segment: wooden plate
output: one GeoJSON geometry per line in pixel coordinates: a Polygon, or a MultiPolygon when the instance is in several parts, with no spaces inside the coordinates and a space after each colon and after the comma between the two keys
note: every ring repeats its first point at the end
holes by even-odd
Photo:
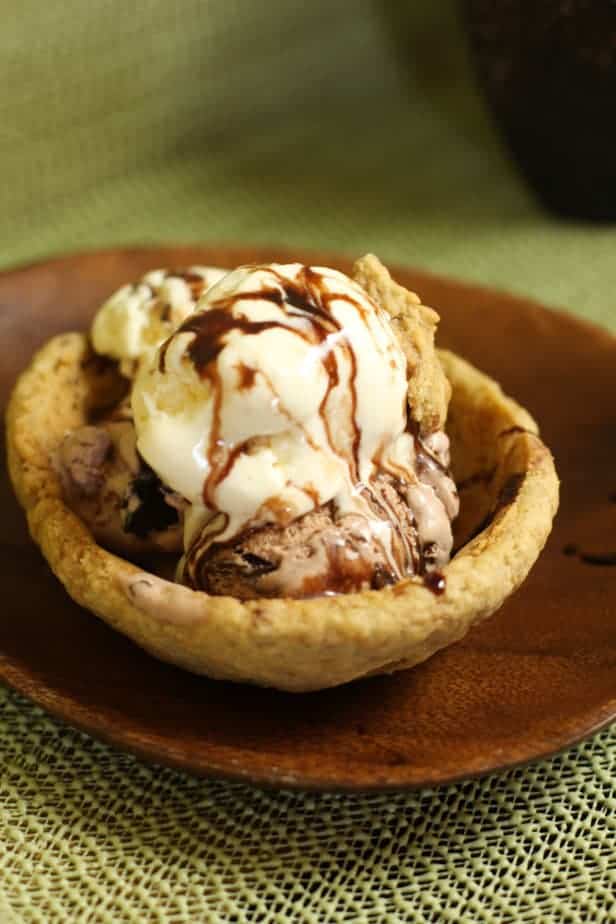
{"type": "MultiPolygon", "coordinates": [[[[0,623],[0,678],[60,718],[107,741],[155,761],[198,773],[278,786],[356,790],[431,786],[492,771],[554,753],[608,724],[616,715],[616,430],[616,338],[597,328],[525,300],[413,271],[399,270],[394,275],[442,312],[440,343],[456,350],[496,378],[538,417],[544,438],[554,452],[562,483],[562,505],[548,546],[521,590],[493,617],[458,643],[415,669],[388,677],[377,677],[320,693],[294,695],[211,681],[158,662],[71,602],[28,537],[22,513],[12,495],[4,464],[0,473],[0,577],[4,601],[0,623]]],[[[1,399],[4,408],[14,378],[40,343],[59,331],[86,328],[98,303],[113,289],[155,266],[180,266],[195,262],[232,266],[242,262],[301,259],[349,268],[348,261],[324,254],[288,254],[279,249],[172,247],[84,254],[0,275],[1,399]]]]}

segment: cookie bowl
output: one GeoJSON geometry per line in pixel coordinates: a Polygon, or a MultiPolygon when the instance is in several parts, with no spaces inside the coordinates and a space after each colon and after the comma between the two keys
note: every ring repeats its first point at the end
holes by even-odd
{"type": "Polygon", "coordinates": [[[451,442],[452,468],[461,498],[461,511],[455,525],[456,553],[442,571],[425,579],[413,578],[379,590],[302,599],[266,599],[243,601],[193,590],[166,579],[156,563],[134,563],[104,550],[63,500],[62,486],[52,460],[63,436],[117,401],[123,384],[114,367],[93,355],[86,336],[74,333],[57,336],[41,349],[15,386],[7,414],[9,469],[19,501],[26,511],[31,535],[73,599],[155,656],[199,674],[300,692],[335,686],[369,674],[391,672],[414,665],[463,636],[472,625],[492,614],[523,581],[547,540],[558,503],[558,483],[551,456],[528,413],[500,390],[499,385],[455,354],[441,350],[439,357],[452,390],[447,429],[451,442]]]}

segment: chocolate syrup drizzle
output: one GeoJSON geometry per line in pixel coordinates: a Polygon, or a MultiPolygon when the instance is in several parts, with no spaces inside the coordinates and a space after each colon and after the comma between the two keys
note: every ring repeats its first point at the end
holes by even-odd
{"type": "Polygon", "coordinates": [[[191,292],[191,296],[196,302],[206,290],[206,281],[203,276],[196,272],[187,270],[168,270],[165,275],[165,279],[172,277],[182,279],[188,286],[191,292]]]}
{"type": "MultiPolygon", "coordinates": [[[[616,567],[616,552],[600,553],[585,553],[579,549],[577,545],[573,543],[568,543],[563,549],[563,554],[570,556],[576,556],[582,563],[594,566],[612,567],[616,567]]],[[[608,496],[608,502],[612,504],[616,504],[616,491],[612,491],[608,496]]]]}
{"type": "MultiPolygon", "coordinates": [[[[421,547],[420,552],[420,559],[418,566],[417,573],[423,576],[423,582],[425,587],[437,596],[444,595],[446,588],[446,576],[440,571],[428,568],[428,549],[421,547]]],[[[423,469],[435,468],[445,476],[451,475],[448,468],[426,447],[419,434],[418,429],[415,424],[414,440],[416,460],[416,468],[419,474],[423,469]]]]}
{"type": "Polygon", "coordinates": [[[416,464],[418,472],[431,468],[435,468],[444,476],[449,476],[449,470],[426,446],[420,436],[417,433],[414,437],[416,464]]]}
{"type": "Polygon", "coordinates": [[[238,367],[239,381],[239,389],[242,391],[249,390],[254,385],[257,374],[257,370],[241,362],[238,367]]]}
{"type": "MultiPolygon", "coordinates": [[[[192,300],[197,302],[206,289],[206,281],[203,276],[196,272],[180,270],[169,270],[164,273],[163,280],[171,278],[175,278],[183,280],[189,288],[192,300]]],[[[155,303],[151,306],[151,310],[156,313],[161,321],[168,322],[171,317],[171,304],[163,300],[161,296],[161,285],[154,286],[150,283],[142,280],[134,285],[132,289],[136,291],[139,287],[145,287],[149,292],[149,297],[155,303]]]]}

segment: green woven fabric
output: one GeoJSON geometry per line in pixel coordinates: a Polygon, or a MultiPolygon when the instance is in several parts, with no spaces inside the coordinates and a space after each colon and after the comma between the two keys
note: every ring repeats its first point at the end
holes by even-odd
{"type": "MultiPolygon", "coordinates": [[[[453,12],[447,3],[356,0],[139,0],[66,0],[61,4],[4,0],[0,33],[3,91],[0,101],[1,263],[6,266],[69,250],[142,241],[268,242],[358,253],[371,249],[384,258],[525,292],[616,328],[616,228],[559,223],[539,210],[510,165],[474,90],[453,12]]],[[[13,693],[0,691],[0,922],[103,924],[130,922],[401,922],[616,922],[615,797],[616,734],[608,732],[554,760],[464,785],[410,795],[353,797],[263,793],[238,785],[206,782],[138,762],[54,721],[13,693]]]]}
{"type": "Polygon", "coordinates": [[[1,881],[19,919],[43,924],[80,921],[99,924],[206,921],[243,924],[339,922],[365,924],[468,922],[472,924],[534,922],[597,924],[616,921],[614,850],[616,801],[613,789],[616,735],[607,733],[555,760],[462,785],[408,795],[335,796],[261,792],[238,784],[207,783],[170,770],[150,768],[51,721],[12,694],[4,699],[0,723],[4,743],[2,829],[0,843],[1,881]]]}

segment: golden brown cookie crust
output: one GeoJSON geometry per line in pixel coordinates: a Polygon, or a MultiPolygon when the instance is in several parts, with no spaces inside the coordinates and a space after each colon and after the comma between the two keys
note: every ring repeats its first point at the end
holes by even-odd
{"type": "Polygon", "coordinates": [[[395,282],[386,267],[371,253],[356,261],[353,267],[352,277],[389,316],[391,324],[401,345],[407,361],[408,387],[408,398],[410,414],[422,431],[427,433],[444,428],[451,391],[450,385],[443,371],[434,348],[434,342],[439,316],[433,309],[423,305],[417,295],[395,282]]]}
{"type": "Polygon", "coordinates": [[[50,460],[65,432],[84,423],[93,405],[103,404],[119,388],[112,371],[93,357],[86,336],[74,333],[53,338],[37,354],[16,385],[7,413],[9,470],[32,534],[55,573],[75,600],[159,658],[213,677],[251,682],[293,691],[312,690],[337,685],[364,675],[397,670],[417,663],[464,635],[471,625],[489,616],[524,579],[547,539],[558,501],[558,483],[550,453],[538,437],[536,426],[525,410],[504,395],[497,384],[452,353],[439,354],[452,393],[448,429],[451,437],[455,476],[462,485],[462,514],[457,528],[458,541],[465,540],[484,521],[484,528],[460,550],[444,571],[447,590],[438,597],[417,578],[377,591],[302,600],[270,599],[242,602],[230,597],[213,597],[164,580],[104,550],[64,502],[59,479],[50,460]]]}

